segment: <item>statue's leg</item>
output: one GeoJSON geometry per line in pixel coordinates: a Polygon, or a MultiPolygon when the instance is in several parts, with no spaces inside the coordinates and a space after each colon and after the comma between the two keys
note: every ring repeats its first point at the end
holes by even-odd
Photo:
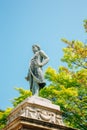
{"type": "Polygon", "coordinates": [[[34,81],[33,83],[32,94],[36,96],[40,95],[39,94],[39,85],[34,81]]]}

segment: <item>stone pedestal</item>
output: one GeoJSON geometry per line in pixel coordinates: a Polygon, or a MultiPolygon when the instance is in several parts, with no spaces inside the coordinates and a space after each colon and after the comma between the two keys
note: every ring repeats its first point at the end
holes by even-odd
{"type": "Polygon", "coordinates": [[[26,99],[15,108],[12,111],[9,115],[8,118],[7,124],[5,128],[2,130],[75,130],[71,128],[65,126],[62,120],[61,112],[60,111],[60,107],[51,103],[52,102],[48,100],[40,97],[39,97],[34,96],[30,97],[26,99]]]}

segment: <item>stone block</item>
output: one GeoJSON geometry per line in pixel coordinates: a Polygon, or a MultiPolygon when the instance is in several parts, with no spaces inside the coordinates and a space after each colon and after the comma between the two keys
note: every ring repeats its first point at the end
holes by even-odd
{"type": "Polygon", "coordinates": [[[52,104],[51,101],[47,100],[47,99],[36,96],[31,96],[26,99],[15,108],[13,109],[9,115],[7,121],[8,119],[6,127],[2,130],[74,130],[74,129],[66,127],[63,122],[62,118],[62,114],[60,110],[60,107],[57,105],[52,104]]]}

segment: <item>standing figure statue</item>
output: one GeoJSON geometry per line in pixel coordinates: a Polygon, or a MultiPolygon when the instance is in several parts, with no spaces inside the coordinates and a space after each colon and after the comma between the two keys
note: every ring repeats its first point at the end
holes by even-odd
{"type": "Polygon", "coordinates": [[[32,48],[34,55],[30,62],[29,70],[28,73],[27,77],[24,78],[28,81],[29,81],[30,85],[30,90],[32,91],[32,95],[38,95],[40,89],[43,88],[46,84],[44,80],[44,76],[43,73],[42,68],[46,63],[47,65],[47,63],[49,60],[48,56],[46,55],[44,51],[42,51],[38,45],[33,45],[32,48]]]}

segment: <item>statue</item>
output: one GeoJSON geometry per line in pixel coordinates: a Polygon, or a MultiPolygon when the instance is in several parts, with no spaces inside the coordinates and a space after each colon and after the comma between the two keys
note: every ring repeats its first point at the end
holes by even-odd
{"type": "Polygon", "coordinates": [[[47,65],[47,63],[49,60],[48,56],[46,55],[44,51],[42,51],[38,45],[33,45],[32,48],[34,55],[30,62],[30,63],[29,69],[27,77],[24,78],[28,81],[29,81],[30,85],[30,89],[32,92],[32,94],[38,96],[39,90],[45,86],[46,84],[44,80],[44,76],[43,73],[42,68],[46,63],[47,65]]]}

